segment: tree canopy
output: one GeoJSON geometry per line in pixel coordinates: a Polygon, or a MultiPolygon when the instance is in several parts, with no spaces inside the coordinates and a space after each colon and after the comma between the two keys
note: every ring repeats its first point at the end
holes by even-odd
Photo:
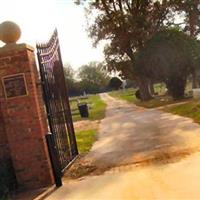
{"type": "Polygon", "coordinates": [[[69,95],[72,96],[78,95],[82,94],[82,91],[81,87],[79,83],[80,82],[76,80],[75,76],[76,72],[75,71],[69,63],[65,63],[64,66],[64,73],[68,89],[69,95]]]}
{"type": "MultiPolygon", "coordinates": [[[[161,27],[163,27],[164,21],[169,17],[170,11],[167,1],[159,1],[149,0],[145,1],[125,0],[114,0],[110,1],[102,0],[96,0],[90,2],[90,9],[94,9],[98,11],[99,14],[96,17],[94,22],[90,24],[89,31],[90,36],[93,40],[95,45],[102,40],[108,40],[109,42],[105,49],[105,55],[110,67],[114,69],[117,65],[121,65],[121,61],[128,61],[132,63],[135,61],[134,52],[138,50],[143,47],[144,43],[153,36],[153,34],[160,30],[161,27]]],[[[123,65],[122,71],[127,65],[123,65]]]]}
{"type": "Polygon", "coordinates": [[[80,83],[85,92],[94,93],[99,92],[105,90],[106,87],[110,78],[108,75],[107,71],[104,70],[103,67],[102,63],[93,62],[89,63],[89,64],[81,66],[79,70],[78,75],[81,80],[80,83]]]}
{"type": "Polygon", "coordinates": [[[200,0],[171,0],[170,3],[171,6],[174,12],[177,11],[176,15],[183,16],[183,22],[184,26],[179,26],[182,27],[183,27],[182,31],[189,33],[189,35],[193,37],[197,37],[200,32],[200,17],[199,19],[200,13],[200,0]]]}
{"type": "MultiPolygon", "coordinates": [[[[101,40],[106,40],[107,44],[104,50],[105,58],[109,70],[116,70],[120,71],[122,76],[137,81],[140,91],[142,100],[147,100],[151,98],[149,89],[149,85],[152,81],[149,76],[143,76],[143,72],[139,74],[136,68],[136,56],[145,45],[154,35],[165,27],[181,27],[183,32],[189,33],[191,37],[195,38],[199,34],[200,8],[200,0],[147,0],[143,1],[137,0],[93,0],[89,1],[85,0],[78,0],[77,3],[86,2],[88,14],[95,18],[94,20],[90,20],[88,24],[89,24],[88,32],[93,41],[94,45],[97,45],[101,40]],[[183,22],[179,23],[176,19],[183,19],[183,22]]],[[[139,66],[143,69],[143,65],[139,66]]]]}
{"type": "Polygon", "coordinates": [[[143,74],[143,76],[147,76],[152,78],[152,79],[161,81],[165,82],[170,92],[174,98],[181,98],[184,94],[184,90],[186,82],[188,75],[192,73],[195,69],[195,67],[199,65],[199,56],[200,46],[198,41],[189,37],[189,36],[180,31],[176,29],[164,29],[153,36],[146,44],[142,50],[138,52],[136,64],[136,70],[139,74],[143,74]]]}
{"type": "Polygon", "coordinates": [[[146,41],[150,39],[156,32],[160,30],[167,21],[172,18],[171,15],[171,10],[169,6],[169,1],[165,0],[161,1],[149,0],[144,1],[126,0],[95,0],[91,1],[86,1],[89,5],[89,9],[90,13],[94,13],[91,11],[95,11],[95,20],[89,24],[89,33],[95,45],[103,40],[107,40],[108,43],[104,51],[108,69],[112,70],[115,69],[120,70],[122,74],[128,78],[132,79],[136,79],[140,88],[141,92],[141,98],[144,100],[151,98],[148,87],[148,80],[144,80],[144,78],[135,73],[135,53],[141,49],[144,45],[146,41]]]}

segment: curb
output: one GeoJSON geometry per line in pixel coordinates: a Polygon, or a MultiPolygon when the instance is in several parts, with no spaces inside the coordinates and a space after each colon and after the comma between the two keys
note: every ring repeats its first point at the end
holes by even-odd
{"type": "MultiPolygon", "coordinates": [[[[46,190],[42,193],[40,194],[35,198],[32,200],[43,200],[51,194],[56,190],[59,189],[55,186],[57,185],[54,185],[52,186],[46,190]]],[[[62,172],[63,173],[69,168],[70,168],[73,163],[79,158],[79,155],[77,155],[66,167],[62,172]]]]}
{"type": "Polygon", "coordinates": [[[54,184],[53,186],[52,186],[42,193],[32,200],[43,200],[48,196],[54,192],[57,188],[54,184]]]}

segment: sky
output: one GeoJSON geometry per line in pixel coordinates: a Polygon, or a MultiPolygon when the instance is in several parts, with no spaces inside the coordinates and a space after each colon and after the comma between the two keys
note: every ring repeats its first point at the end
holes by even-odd
{"type": "MultiPolygon", "coordinates": [[[[73,68],[76,69],[82,65],[87,63],[91,61],[102,61],[104,57],[103,56],[103,44],[96,48],[93,48],[91,39],[88,36],[86,30],[86,20],[84,11],[83,7],[75,5],[72,0],[0,0],[0,23],[7,21],[13,21],[19,25],[21,29],[22,33],[21,37],[18,43],[26,43],[35,47],[36,42],[43,42],[47,41],[50,37],[55,27],[58,29],[59,36],[63,63],[70,63],[73,68]]],[[[0,43],[0,47],[4,44],[0,43]]]]}

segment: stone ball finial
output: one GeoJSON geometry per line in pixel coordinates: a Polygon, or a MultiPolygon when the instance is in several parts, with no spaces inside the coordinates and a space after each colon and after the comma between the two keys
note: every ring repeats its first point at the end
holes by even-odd
{"type": "Polygon", "coordinates": [[[20,37],[21,35],[21,31],[19,26],[15,23],[11,21],[6,21],[0,24],[0,41],[1,39],[4,43],[8,44],[12,43],[16,43],[20,37]]]}

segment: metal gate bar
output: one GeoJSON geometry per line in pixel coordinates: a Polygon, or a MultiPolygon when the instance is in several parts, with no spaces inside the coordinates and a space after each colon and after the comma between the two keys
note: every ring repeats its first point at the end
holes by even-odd
{"type": "Polygon", "coordinates": [[[49,126],[50,130],[53,135],[54,140],[57,153],[62,171],[77,154],[78,156],[78,151],[76,141],[73,124],[71,112],[69,103],[69,99],[68,92],[64,75],[63,65],[60,51],[60,47],[59,42],[57,30],[55,30],[51,38],[48,43],[37,44],[37,53],[39,64],[42,85],[43,89],[43,93],[47,114],[49,126]]]}

